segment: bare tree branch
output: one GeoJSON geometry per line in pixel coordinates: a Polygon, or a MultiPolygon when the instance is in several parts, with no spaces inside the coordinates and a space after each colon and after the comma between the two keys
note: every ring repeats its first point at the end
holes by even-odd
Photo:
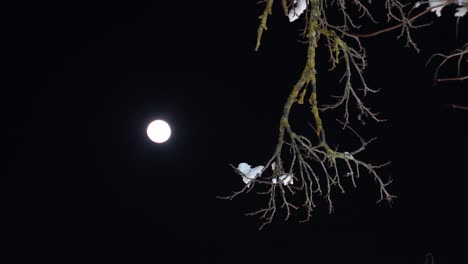
{"type": "Polygon", "coordinates": [[[438,58],[442,58],[442,60],[438,65],[435,71],[434,80],[434,82],[451,81],[462,81],[468,79],[468,75],[461,75],[461,67],[463,62],[468,62],[468,58],[464,59],[468,54],[468,43],[466,43],[463,48],[455,50],[455,51],[448,55],[440,53],[435,54],[431,56],[426,65],[430,63],[432,59],[438,58]],[[456,77],[453,77],[439,78],[439,70],[448,62],[452,60],[456,60],[457,66],[457,73],[456,77]]]}

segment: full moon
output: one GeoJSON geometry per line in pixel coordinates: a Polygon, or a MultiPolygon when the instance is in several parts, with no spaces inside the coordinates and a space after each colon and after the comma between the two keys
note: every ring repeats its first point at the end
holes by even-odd
{"type": "Polygon", "coordinates": [[[162,120],[155,120],[150,123],[147,128],[147,134],[151,141],[155,142],[156,143],[161,143],[165,142],[169,139],[171,135],[171,131],[170,127],[167,122],[166,122],[162,120]]]}

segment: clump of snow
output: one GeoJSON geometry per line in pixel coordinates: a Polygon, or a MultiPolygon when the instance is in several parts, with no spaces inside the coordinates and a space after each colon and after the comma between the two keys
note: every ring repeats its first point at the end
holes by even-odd
{"type": "MultiPolygon", "coordinates": [[[[448,2],[448,0],[429,0],[428,4],[430,9],[431,9],[431,12],[435,12],[435,13],[439,18],[442,14],[442,10],[446,5],[448,2]]],[[[453,15],[456,17],[462,17],[467,13],[468,9],[468,0],[457,0],[458,7],[456,13],[453,15]]],[[[414,6],[415,8],[419,7],[422,3],[423,2],[416,2],[414,6]]]]}
{"type": "Polygon", "coordinates": [[[264,167],[265,166],[259,166],[252,168],[251,167],[249,164],[245,163],[240,163],[237,168],[243,175],[243,179],[244,183],[248,185],[253,180],[260,175],[264,167]]]}
{"type": "MultiPolygon", "coordinates": [[[[291,174],[284,174],[279,177],[279,180],[285,185],[293,184],[293,175],[291,174]]],[[[278,182],[276,178],[273,178],[272,181],[273,184],[276,184],[278,182]]]]}
{"type": "Polygon", "coordinates": [[[353,160],[354,159],[353,155],[348,152],[344,152],[345,157],[347,157],[349,159],[353,160]]]}
{"type": "MultiPolygon", "coordinates": [[[[255,180],[257,177],[261,176],[262,171],[265,167],[260,165],[253,168],[249,164],[242,162],[244,163],[239,163],[237,169],[241,172],[243,177],[242,178],[245,184],[249,185],[251,181],[255,180]]],[[[292,185],[293,183],[293,176],[292,172],[287,174],[283,174],[277,178],[273,178],[272,181],[273,184],[278,184],[276,183],[280,182],[285,185],[292,185]]],[[[274,169],[275,165],[274,161],[272,164],[272,168],[274,169]]]]}
{"type": "Polygon", "coordinates": [[[459,7],[458,9],[457,7],[457,12],[453,15],[456,17],[462,17],[467,13],[468,9],[468,7],[459,7]]]}
{"type": "Polygon", "coordinates": [[[430,1],[429,2],[429,7],[434,9],[431,9],[431,12],[435,12],[438,17],[442,16],[441,15],[441,12],[444,6],[444,4],[448,1],[446,0],[432,0],[430,1]],[[436,8],[433,8],[434,7],[436,8]]]}
{"type": "Polygon", "coordinates": [[[306,10],[307,6],[307,1],[309,0],[294,0],[293,7],[293,8],[289,10],[288,17],[290,22],[292,22],[299,18],[302,13],[306,10]]]}

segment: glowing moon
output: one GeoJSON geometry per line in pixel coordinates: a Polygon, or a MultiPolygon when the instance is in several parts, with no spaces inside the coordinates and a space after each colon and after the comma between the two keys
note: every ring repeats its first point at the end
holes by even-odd
{"type": "Polygon", "coordinates": [[[171,130],[169,125],[168,124],[168,123],[162,120],[155,120],[150,123],[147,128],[147,134],[151,141],[155,142],[156,143],[162,143],[166,141],[170,138],[171,134],[171,130]]]}

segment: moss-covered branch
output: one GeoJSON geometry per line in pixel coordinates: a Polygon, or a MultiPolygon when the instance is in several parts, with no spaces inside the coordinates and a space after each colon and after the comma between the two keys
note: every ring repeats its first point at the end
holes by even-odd
{"type": "Polygon", "coordinates": [[[266,3],[264,11],[263,11],[262,15],[259,16],[260,21],[261,21],[258,27],[257,32],[257,38],[255,50],[256,51],[258,50],[260,46],[263,33],[264,29],[265,31],[269,28],[267,28],[267,24],[268,16],[272,14],[272,12],[273,0],[266,0],[266,3]]]}

